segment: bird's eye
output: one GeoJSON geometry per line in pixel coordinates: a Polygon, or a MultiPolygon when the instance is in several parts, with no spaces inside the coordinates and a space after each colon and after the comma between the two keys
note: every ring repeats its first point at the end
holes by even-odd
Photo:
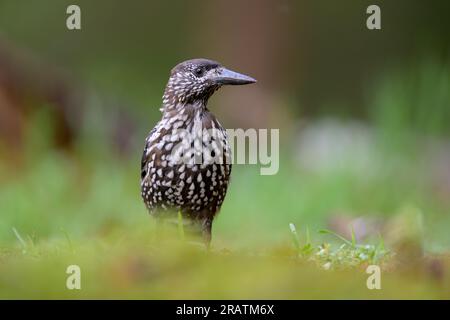
{"type": "Polygon", "coordinates": [[[200,67],[194,70],[194,72],[195,76],[200,77],[203,75],[204,71],[204,69],[200,67]]]}

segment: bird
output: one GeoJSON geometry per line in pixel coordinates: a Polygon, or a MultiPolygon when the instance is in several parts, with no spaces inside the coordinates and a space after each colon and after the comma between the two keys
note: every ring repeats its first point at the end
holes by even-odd
{"type": "Polygon", "coordinates": [[[172,69],[162,99],[162,117],[147,136],[141,162],[141,196],[150,214],[160,221],[180,213],[184,224],[189,225],[203,240],[208,249],[210,245],[213,219],[220,210],[226,195],[230,179],[232,165],[231,151],[226,130],[207,106],[209,98],[220,88],[225,85],[243,85],[255,83],[255,78],[227,69],[217,62],[209,59],[200,58],[185,61],[178,64],[172,69]]]}

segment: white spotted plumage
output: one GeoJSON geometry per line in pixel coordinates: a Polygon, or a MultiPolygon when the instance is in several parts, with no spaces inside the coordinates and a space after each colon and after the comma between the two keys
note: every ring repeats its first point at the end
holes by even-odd
{"type": "Polygon", "coordinates": [[[227,192],[231,171],[231,153],[226,131],[211,112],[206,108],[209,97],[224,84],[242,84],[255,83],[254,79],[226,69],[214,61],[203,59],[192,59],[179,64],[172,71],[163,96],[162,118],[151,131],[147,137],[141,163],[141,195],[150,212],[159,217],[170,216],[169,211],[180,212],[200,227],[206,243],[210,242],[213,218],[220,209],[227,192]]]}
{"type": "Polygon", "coordinates": [[[189,72],[185,77],[182,72],[176,72],[170,79],[163,98],[163,117],[147,137],[142,162],[141,182],[142,196],[146,205],[152,213],[158,214],[158,208],[165,210],[169,209],[186,211],[189,216],[204,215],[205,210],[213,217],[219,209],[225,196],[231,171],[231,166],[226,164],[230,162],[231,152],[227,139],[226,132],[214,116],[206,107],[206,99],[218,88],[213,88],[206,92],[207,97],[187,102],[189,96],[202,91],[202,84],[191,86],[187,95],[186,90],[190,83],[189,72]],[[204,160],[201,164],[193,160],[200,156],[204,160]],[[203,151],[201,146],[210,143],[209,148],[203,151]],[[224,163],[214,163],[221,156],[224,163]],[[193,142],[185,138],[194,137],[193,142]],[[215,157],[211,156],[211,149],[215,157]]]}

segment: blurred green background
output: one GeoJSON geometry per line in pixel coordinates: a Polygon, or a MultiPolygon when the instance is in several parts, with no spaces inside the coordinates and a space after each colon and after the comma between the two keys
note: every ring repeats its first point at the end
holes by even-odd
{"type": "MultiPolygon", "coordinates": [[[[45,256],[53,243],[110,243],[110,237],[139,235],[143,236],[130,242],[134,246],[148,237],[153,223],[140,199],[139,184],[140,159],[145,137],[159,119],[161,98],[171,68],[180,61],[198,57],[214,59],[229,67],[258,79],[257,86],[224,88],[210,100],[210,108],[227,128],[280,128],[280,171],[275,176],[260,176],[258,166],[235,165],[227,198],[213,228],[213,245],[230,250],[257,250],[290,244],[289,223],[295,223],[303,232],[307,226],[318,243],[323,239],[315,231],[327,227],[349,238],[351,225],[361,242],[381,235],[394,250],[401,251],[418,248],[412,255],[447,255],[450,248],[450,38],[449,1],[376,1],[381,8],[382,30],[371,31],[366,28],[366,9],[373,1],[286,1],[117,1],[65,1],[57,0],[23,1],[0,0],[0,248],[0,279],[24,277],[7,258],[30,245],[45,256]],[[82,30],[69,31],[66,27],[66,8],[70,3],[81,6],[82,30]]],[[[17,294],[9,294],[0,287],[0,297],[26,296],[29,292],[12,280],[5,287],[17,294]]],[[[94,291],[97,298],[107,291],[94,291]]],[[[252,298],[251,291],[239,296],[252,298]]]]}

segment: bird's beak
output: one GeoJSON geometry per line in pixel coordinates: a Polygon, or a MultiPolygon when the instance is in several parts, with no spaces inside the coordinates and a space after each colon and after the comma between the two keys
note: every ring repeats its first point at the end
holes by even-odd
{"type": "Polygon", "coordinates": [[[257,81],[253,78],[246,75],[242,74],[226,69],[227,68],[222,68],[220,72],[217,76],[214,77],[213,81],[218,84],[225,85],[243,85],[247,84],[256,83],[257,81]]]}

